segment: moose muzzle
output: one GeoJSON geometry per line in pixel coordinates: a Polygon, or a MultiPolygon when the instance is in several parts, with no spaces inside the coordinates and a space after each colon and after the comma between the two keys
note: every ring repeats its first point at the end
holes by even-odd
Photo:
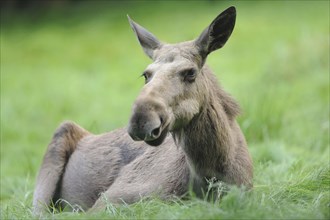
{"type": "Polygon", "coordinates": [[[168,118],[166,114],[165,107],[162,103],[146,99],[138,99],[135,103],[133,109],[132,115],[129,124],[128,128],[128,132],[132,139],[136,141],[144,141],[148,144],[152,146],[158,146],[163,142],[167,135],[168,131],[167,118],[168,118]]]}

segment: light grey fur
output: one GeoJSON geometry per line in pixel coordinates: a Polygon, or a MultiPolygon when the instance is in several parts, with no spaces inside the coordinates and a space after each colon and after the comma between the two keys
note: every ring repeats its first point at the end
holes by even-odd
{"type": "Polygon", "coordinates": [[[230,7],[218,16],[202,33],[196,40],[171,45],[163,43],[141,26],[129,19],[131,25],[144,51],[154,61],[145,70],[146,84],[142,89],[133,106],[129,127],[98,135],[91,134],[72,122],[65,122],[57,130],[46,152],[37,180],[33,202],[35,214],[41,213],[52,202],[62,199],[86,209],[92,208],[96,210],[106,207],[104,200],[114,203],[133,203],[143,198],[156,195],[163,199],[185,195],[190,187],[200,196],[207,185],[206,179],[215,178],[226,183],[241,186],[252,187],[252,163],[244,137],[235,118],[239,113],[239,107],[235,100],[220,87],[213,73],[204,63],[208,54],[224,45],[230,36],[235,24],[236,11],[234,7],[230,7]]]}

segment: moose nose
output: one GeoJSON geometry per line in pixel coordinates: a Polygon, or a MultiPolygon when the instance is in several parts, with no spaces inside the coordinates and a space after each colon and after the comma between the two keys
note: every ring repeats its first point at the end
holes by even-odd
{"type": "Polygon", "coordinates": [[[151,141],[156,139],[160,136],[161,132],[161,128],[160,126],[156,128],[155,128],[150,131],[149,132],[144,129],[133,128],[132,126],[129,126],[128,131],[129,134],[133,140],[138,141],[151,141]]]}
{"type": "Polygon", "coordinates": [[[128,128],[128,132],[132,139],[136,141],[142,141],[140,140],[147,141],[151,141],[157,139],[161,134],[161,129],[162,131],[161,124],[161,119],[155,114],[148,114],[150,115],[142,114],[134,114],[131,119],[128,128]]]}

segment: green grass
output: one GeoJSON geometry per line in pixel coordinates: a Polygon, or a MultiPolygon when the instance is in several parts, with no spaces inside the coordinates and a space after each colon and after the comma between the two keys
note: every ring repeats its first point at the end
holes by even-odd
{"type": "Polygon", "coordinates": [[[241,104],[244,113],[239,117],[239,122],[247,139],[254,162],[254,189],[247,193],[234,188],[219,202],[213,203],[194,198],[184,201],[163,202],[158,200],[142,201],[132,205],[116,207],[109,205],[107,212],[92,215],[83,213],[61,213],[48,217],[58,219],[87,219],[94,218],[139,219],[143,218],[176,219],[246,218],[253,219],[330,219],[329,108],[329,1],[247,2],[158,2],[130,2],[120,3],[97,1],[97,3],[85,2],[74,6],[30,13],[26,12],[12,14],[2,10],[1,28],[1,219],[30,219],[35,178],[47,145],[57,125],[65,119],[71,119],[94,133],[102,133],[127,124],[132,103],[144,81],[138,77],[150,61],[145,57],[126,20],[126,13],[167,43],[193,39],[208,25],[217,14],[231,4],[237,6],[238,16],[235,30],[227,45],[221,50],[210,55],[208,63],[215,72],[222,84],[241,104]]]}

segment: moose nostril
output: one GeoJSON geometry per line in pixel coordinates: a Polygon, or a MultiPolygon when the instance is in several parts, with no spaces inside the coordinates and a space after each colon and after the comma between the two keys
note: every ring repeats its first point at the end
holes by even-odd
{"type": "Polygon", "coordinates": [[[154,129],[151,133],[151,134],[153,138],[157,138],[160,134],[160,130],[161,130],[159,126],[158,128],[154,129]]]}

